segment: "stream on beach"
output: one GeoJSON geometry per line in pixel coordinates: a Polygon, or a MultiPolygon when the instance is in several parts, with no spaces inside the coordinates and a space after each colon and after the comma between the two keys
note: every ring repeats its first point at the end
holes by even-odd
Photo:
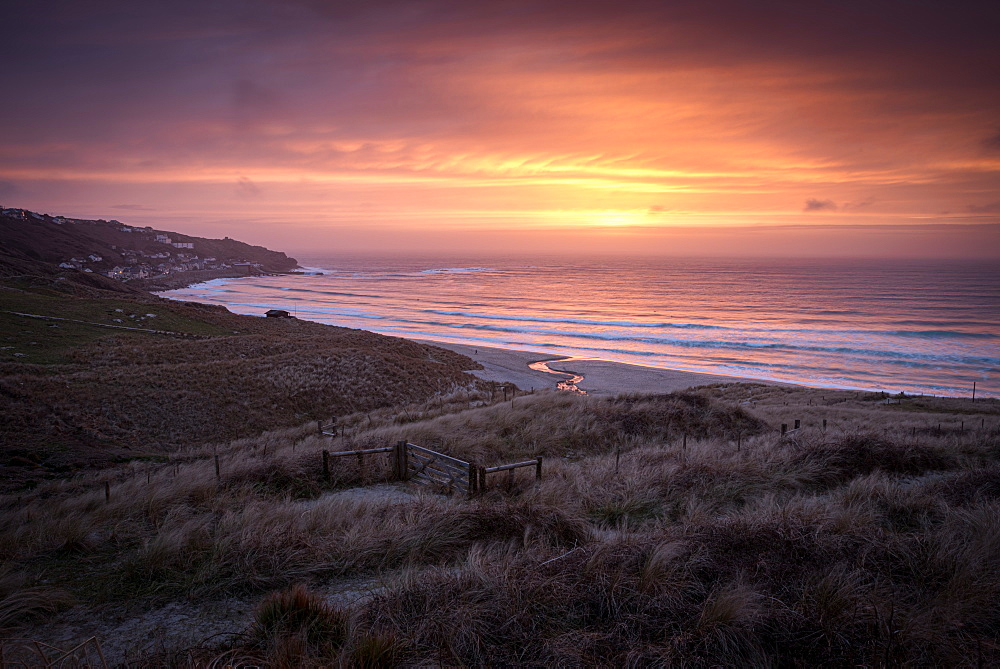
{"type": "Polygon", "coordinates": [[[554,362],[563,362],[582,359],[578,357],[567,357],[556,360],[548,360],[529,363],[528,367],[533,370],[555,375],[561,379],[556,382],[556,389],[586,395],[586,391],[579,388],[578,384],[584,381],[585,377],[581,374],[574,372],[567,372],[554,370],[549,367],[549,363],[554,362]]]}

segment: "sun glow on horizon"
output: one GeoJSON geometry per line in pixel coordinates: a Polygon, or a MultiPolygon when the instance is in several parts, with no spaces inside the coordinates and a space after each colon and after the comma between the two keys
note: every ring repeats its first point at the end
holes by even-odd
{"type": "MultiPolygon", "coordinates": [[[[68,4],[62,9],[75,23],[32,13],[12,15],[11,66],[0,73],[4,89],[21,91],[0,109],[0,194],[4,204],[81,217],[110,218],[201,235],[239,235],[264,242],[307,246],[316,237],[369,247],[422,238],[523,246],[520,233],[560,234],[563,243],[600,250],[601,234],[670,252],[680,246],[673,232],[801,227],[800,239],[839,239],[833,247],[852,250],[880,243],[887,254],[912,244],[886,241],[868,230],[907,227],[933,256],[945,234],[922,234],[935,226],[950,226],[954,239],[943,247],[986,253],[981,240],[1000,219],[1000,128],[996,126],[1000,94],[981,19],[912,8],[901,18],[893,8],[788,13],[783,5],[689,9],[627,2],[613,9],[574,5],[571,13],[554,0],[523,6],[517,15],[429,0],[423,11],[400,15],[378,2],[328,16],[319,5],[285,6],[261,0],[253,14],[221,30],[218,15],[193,2],[184,22],[153,7],[96,17],[68,4]],[[21,35],[53,34],[50,49],[30,60],[21,35]],[[938,32],[950,20],[962,27],[960,41],[938,32]],[[43,104],[51,90],[72,104],[43,104]],[[844,40],[817,26],[839,24],[844,40]],[[189,32],[200,20],[213,29],[189,32]],[[121,40],[138,29],[143,39],[121,40]]],[[[719,249],[717,235],[704,248],[719,249]]]]}

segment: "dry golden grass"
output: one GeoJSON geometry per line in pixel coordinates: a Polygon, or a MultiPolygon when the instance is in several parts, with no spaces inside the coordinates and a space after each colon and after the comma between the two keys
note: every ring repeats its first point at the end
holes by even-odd
{"type": "Polygon", "coordinates": [[[593,398],[542,392],[495,404],[470,390],[393,411],[388,408],[342,416],[347,437],[319,438],[309,423],[247,438],[183,449],[171,464],[133,463],[0,499],[0,554],[29,600],[32,587],[61,588],[86,605],[147,606],[153,602],[252,594],[324,616],[323,587],[345,578],[378,579],[381,593],[338,612],[338,637],[272,625],[215,649],[188,653],[190,663],[247,661],[271,666],[512,665],[882,665],[985,666],[1000,662],[1000,414],[997,401],[923,400],[888,405],[880,398],[845,393],[735,385],[656,397],[593,398]],[[333,458],[332,482],[322,481],[319,451],[388,445],[402,438],[487,465],[544,455],[544,477],[539,484],[526,472],[492,478],[488,492],[474,501],[422,493],[362,494],[353,487],[387,479],[387,458],[369,456],[363,475],[354,457],[333,458]],[[803,428],[782,438],[778,427],[802,419],[803,428]]]}
{"type": "Polygon", "coordinates": [[[60,363],[46,364],[0,361],[0,396],[5,406],[0,428],[0,490],[11,490],[46,477],[55,478],[80,469],[125,460],[162,457],[178,449],[251,436],[283,427],[443,399],[467,391],[482,396],[487,385],[462,372],[477,367],[471,360],[447,350],[372,333],[295,320],[237,316],[222,309],[143,297],[52,297],[0,287],[0,309],[13,306],[31,313],[65,307],[75,319],[108,323],[117,311],[158,314],[152,324],[198,333],[199,340],[91,327],[86,333],[74,332],[84,326],[61,320],[54,331],[38,320],[0,314],[0,335],[21,332],[18,317],[38,327],[46,336],[25,360],[47,359],[34,350],[58,347],[60,363]]]}

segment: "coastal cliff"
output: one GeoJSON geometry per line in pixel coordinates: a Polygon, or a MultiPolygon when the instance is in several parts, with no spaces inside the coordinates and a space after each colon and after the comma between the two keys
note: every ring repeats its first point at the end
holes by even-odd
{"type": "Polygon", "coordinates": [[[297,261],[283,253],[229,238],[211,239],[145,227],[131,226],[116,220],[79,219],[8,208],[0,211],[0,251],[7,255],[46,262],[63,268],[101,275],[121,281],[135,282],[138,287],[149,290],[163,290],[213,278],[246,276],[256,274],[290,271],[298,267],[297,261]]]}

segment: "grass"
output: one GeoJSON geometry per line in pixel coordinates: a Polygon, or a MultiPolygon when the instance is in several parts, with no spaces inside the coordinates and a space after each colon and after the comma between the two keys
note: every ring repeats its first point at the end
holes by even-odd
{"type": "Polygon", "coordinates": [[[345,414],[340,421],[346,437],[318,438],[313,423],[175,451],[169,463],[135,461],[0,498],[0,555],[26,605],[8,624],[30,624],[29,614],[57,615],[31,607],[44,587],[89,606],[143,611],[163,602],[206,601],[236,596],[262,601],[242,637],[188,651],[186,663],[247,662],[270,666],[517,665],[985,665],[1000,662],[1000,453],[995,401],[976,402],[975,431],[914,429],[970,419],[968,414],[947,412],[953,400],[928,400],[931,410],[906,412],[848,393],[735,384],[661,396],[604,398],[543,392],[492,405],[482,392],[461,391],[406,406],[345,414]],[[494,480],[484,495],[471,501],[425,493],[360,494],[388,477],[388,458],[369,457],[362,475],[355,458],[332,458],[332,481],[322,481],[319,451],[387,445],[404,438],[487,466],[544,455],[544,479],[538,484],[529,473],[494,480]],[[377,594],[352,603],[329,600],[325,589],[348,579],[378,582],[377,594]],[[799,418],[804,428],[782,438],[778,427],[799,418]],[[103,481],[110,482],[111,502],[104,501],[103,481]]]}
{"type": "Polygon", "coordinates": [[[11,490],[74,471],[131,459],[162,456],[181,448],[234,439],[314,420],[422,403],[465,389],[485,393],[485,385],[462,373],[475,363],[450,351],[356,330],[330,327],[304,321],[237,316],[219,307],[163,300],[147,294],[115,293],[88,287],[81,295],[57,289],[51,281],[35,286],[23,279],[0,281],[0,311],[53,315],[73,320],[42,320],[0,312],[0,395],[4,404],[4,419],[0,424],[0,489],[11,490]],[[181,333],[177,336],[110,328],[109,324],[181,333]]]}

